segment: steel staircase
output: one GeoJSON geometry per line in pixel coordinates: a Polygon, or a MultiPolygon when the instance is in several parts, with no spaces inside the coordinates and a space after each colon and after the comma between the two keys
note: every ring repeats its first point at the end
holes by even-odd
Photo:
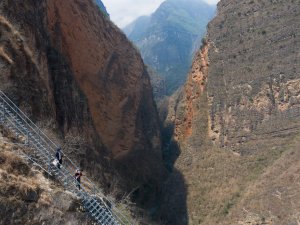
{"type": "Polygon", "coordinates": [[[108,201],[96,185],[86,177],[79,184],[74,177],[74,174],[77,168],[75,164],[62,152],[64,156],[63,164],[59,169],[51,163],[55,160],[55,153],[58,146],[29,119],[1,90],[0,92],[0,123],[14,135],[19,140],[25,144],[30,150],[29,152],[23,153],[28,158],[49,174],[55,177],[65,188],[67,190],[75,194],[79,198],[80,198],[85,209],[99,225],[124,225],[131,224],[117,209],[112,203],[108,201]],[[80,184],[80,191],[78,187],[80,184]]]}

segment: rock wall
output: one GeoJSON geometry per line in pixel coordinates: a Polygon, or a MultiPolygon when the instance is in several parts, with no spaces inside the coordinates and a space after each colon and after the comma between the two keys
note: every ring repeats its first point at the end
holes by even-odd
{"type": "Polygon", "coordinates": [[[218,6],[218,16],[208,25],[208,36],[212,44],[209,53],[209,57],[212,63],[209,70],[208,93],[210,112],[210,130],[209,134],[215,143],[221,146],[235,146],[240,144],[246,137],[248,133],[256,129],[259,124],[267,120],[274,115],[299,107],[300,74],[299,67],[299,22],[299,2],[290,0],[286,1],[252,1],[221,1],[218,6]]]}
{"type": "MultiPolygon", "coordinates": [[[[65,149],[77,162],[103,184],[107,191],[111,191],[115,188],[130,191],[134,188],[139,190],[139,197],[143,196],[143,189],[150,189],[159,187],[165,173],[162,163],[160,133],[158,118],[148,74],[139,54],[121,31],[102,14],[92,0],[40,1],[13,1],[5,0],[0,2],[0,88],[36,122],[55,137],[67,146],[76,139],[76,143],[70,148],[65,149]],[[115,181],[122,177],[122,181],[115,181]]],[[[150,198],[154,198],[156,192],[151,192],[150,198]]]]}
{"type": "Polygon", "coordinates": [[[188,142],[189,146],[198,147],[208,138],[215,146],[234,148],[239,152],[244,143],[251,139],[251,135],[254,131],[263,130],[268,126],[270,131],[278,128],[282,122],[286,121],[285,125],[294,125],[289,122],[290,117],[299,116],[300,108],[299,96],[300,92],[299,53],[299,27],[297,22],[299,18],[299,8],[294,1],[223,1],[218,4],[218,15],[209,23],[207,39],[196,57],[185,85],[180,94],[174,95],[177,100],[170,105],[167,121],[173,121],[175,125],[173,138],[180,143],[188,142]],[[268,125],[277,123],[273,128],[268,125]],[[193,144],[196,136],[199,140],[193,144]]]}
{"type": "MultiPolygon", "coordinates": [[[[300,30],[299,25],[300,15],[299,1],[290,0],[286,1],[232,0],[221,0],[218,4],[218,15],[209,23],[207,39],[195,59],[187,80],[182,90],[163,103],[160,110],[164,123],[164,145],[167,162],[174,166],[173,173],[182,173],[185,184],[187,215],[188,219],[180,224],[297,224],[300,215],[296,212],[299,207],[299,197],[295,183],[299,182],[298,165],[292,156],[298,157],[296,152],[299,145],[300,125],[300,107],[299,96],[300,92],[299,53],[300,30]],[[291,176],[289,182],[285,176],[291,176]]],[[[172,221],[166,224],[177,224],[172,221]]],[[[176,214],[172,217],[180,217],[176,214]]]]}

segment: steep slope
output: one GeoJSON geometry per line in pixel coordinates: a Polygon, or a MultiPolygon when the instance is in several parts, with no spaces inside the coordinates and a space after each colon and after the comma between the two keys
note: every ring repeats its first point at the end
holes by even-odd
{"type": "Polygon", "coordinates": [[[80,205],[80,200],[69,192],[65,191],[54,181],[48,179],[36,168],[28,166],[28,163],[16,154],[25,147],[14,143],[11,139],[2,136],[2,130],[0,126],[0,201],[0,211],[1,213],[0,224],[12,225],[23,224],[29,225],[38,224],[51,224],[55,225],[62,224],[91,224],[92,222],[88,216],[84,212],[80,205]]]}
{"type": "Polygon", "coordinates": [[[126,28],[124,30],[127,35],[137,46],[140,50],[146,64],[147,64],[166,80],[166,93],[164,94],[170,95],[179,87],[183,84],[186,78],[186,75],[191,64],[192,58],[194,53],[199,46],[198,44],[205,33],[207,23],[211,19],[214,14],[215,8],[200,0],[167,0],[161,4],[159,8],[149,17],[144,17],[138,19],[126,28]]]}
{"type": "MultiPolygon", "coordinates": [[[[180,93],[176,93],[167,103],[169,107],[167,113],[161,114],[166,118],[164,134],[170,137],[170,131],[173,135],[171,142],[167,143],[168,161],[175,161],[174,168],[182,173],[186,182],[188,221],[182,224],[220,224],[224,225],[261,224],[299,224],[299,156],[298,152],[300,132],[299,69],[299,32],[300,10],[298,1],[274,1],[222,0],[218,5],[218,14],[208,26],[208,37],[195,59],[186,83],[180,93]]],[[[171,220],[168,224],[179,224],[171,220]]]]}
{"type": "Polygon", "coordinates": [[[104,189],[108,192],[131,191],[134,187],[136,191],[136,200],[154,199],[157,192],[151,190],[158,190],[164,175],[161,153],[160,132],[157,113],[152,94],[152,90],[146,69],[139,54],[121,32],[101,13],[92,0],[40,1],[15,1],[3,0],[0,5],[0,50],[0,88],[37,123],[69,148],[63,149],[91,175],[102,184],[104,189]],[[152,194],[145,194],[145,190],[152,194]]]}

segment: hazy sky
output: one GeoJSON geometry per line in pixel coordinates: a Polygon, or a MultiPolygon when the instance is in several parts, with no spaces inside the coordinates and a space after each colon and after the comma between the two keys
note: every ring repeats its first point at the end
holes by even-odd
{"type": "MultiPolygon", "coordinates": [[[[102,1],[106,7],[112,21],[120,27],[122,28],[127,25],[135,19],[140,16],[145,15],[149,15],[157,9],[158,7],[164,0],[102,0],[102,1]]],[[[210,4],[215,4],[220,0],[203,0],[210,4]]]]}

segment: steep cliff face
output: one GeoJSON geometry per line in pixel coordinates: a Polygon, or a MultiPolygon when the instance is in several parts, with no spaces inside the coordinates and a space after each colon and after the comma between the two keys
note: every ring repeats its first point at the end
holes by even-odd
{"type": "MultiPolygon", "coordinates": [[[[190,151],[180,151],[180,158],[187,162],[192,160],[194,150],[201,147],[205,143],[207,143],[208,136],[207,133],[208,119],[207,92],[206,88],[208,71],[209,65],[208,52],[210,44],[208,42],[204,42],[199,52],[195,56],[194,61],[187,79],[186,83],[182,89],[166,100],[161,103],[160,112],[161,118],[164,122],[163,126],[164,128],[163,133],[165,145],[169,145],[169,139],[173,142],[180,143],[180,148],[185,149],[188,144],[190,151]]],[[[174,158],[171,150],[171,158],[174,158]]]]}
{"type": "Polygon", "coordinates": [[[259,124],[282,112],[292,111],[299,108],[299,90],[300,84],[299,75],[300,71],[299,66],[299,22],[299,6],[297,1],[220,1],[218,16],[209,24],[209,38],[214,46],[210,49],[209,57],[212,62],[208,84],[208,93],[210,108],[210,136],[219,146],[233,146],[238,145],[247,137],[247,133],[256,129],[259,124]]]}
{"type": "Polygon", "coordinates": [[[116,186],[127,191],[137,187],[142,197],[143,188],[156,187],[162,180],[164,173],[161,156],[160,132],[157,113],[152,95],[152,90],[147,72],[140,56],[124,35],[99,10],[92,0],[40,1],[13,1],[5,0],[0,2],[0,71],[0,88],[6,93],[34,120],[46,129],[50,130],[67,146],[73,145],[65,150],[84,168],[104,184],[108,191],[116,186]],[[119,182],[112,178],[112,174],[121,174],[123,180],[119,182]]]}
{"type": "MultiPolygon", "coordinates": [[[[279,120],[291,114],[297,115],[300,106],[299,97],[299,48],[298,25],[296,21],[299,19],[299,7],[294,6],[294,1],[279,2],[235,1],[220,1],[218,10],[218,14],[208,27],[208,37],[210,45],[208,52],[206,50],[206,62],[211,61],[209,68],[207,89],[209,116],[209,128],[208,133],[211,140],[217,145],[224,147],[237,147],[248,139],[248,134],[257,129],[265,122],[279,120]]],[[[186,82],[181,101],[184,106],[179,108],[178,113],[184,107],[185,112],[182,118],[178,117],[175,136],[178,136],[178,132],[191,137],[190,120],[194,117],[189,103],[195,100],[201,102],[198,96],[191,92],[191,82],[194,78],[195,64],[199,67],[205,69],[201,58],[195,58],[191,73],[186,82]]],[[[202,86],[198,84],[199,89],[202,86]]]]}
{"type": "MultiPolygon", "coordinates": [[[[183,142],[190,136],[194,133],[199,133],[204,128],[197,126],[196,121],[200,119],[199,116],[199,111],[204,114],[203,117],[206,117],[205,105],[206,101],[206,89],[207,75],[209,63],[208,60],[208,53],[209,45],[206,41],[198,53],[197,53],[189,75],[185,85],[183,89],[181,98],[179,102],[183,104],[177,104],[177,111],[176,109],[177,116],[175,122],[175,126],[174,139],[180,142],[183,142]],[[202,102],[202,106],[198,104],[202,102]]],[[[201,138],[205,140],[205,136],[201,138]]]]}
{"type": "Polygon", "coordinates": [[[101,17],[94,17],[89,14],[93,12],[94,16],[99,15],[92,5],[85,2],[80,2],[66,1],[62,7],[58,1],[51,1],[48,5],[48,24],[52,43],[61,45],[54,46],[61,51],[66,57],[74,74],[76,81],[87,98],[94,125],[98,133],[106,147],[111,150],[114,157],[121,157],[133,149],[139,149],[143,143],[138,143],[143,139],[150,137],[150,142],[154,150],[159,150],[159,132],[156,115],[151,93],[151,88],[146,70],[138,53],[127,40],[125,36],[118,31],[116,27],[109,23],[101,17]],[[148,128],[149,135],[144,134],[146,130],[142,130],[144,123],[148,128]],[[87,13],[80,11],[83,7],[87,13]],[[108,32],[99,33],[104,29],[108,32]],[[56,39],[61,37],[60,42],[56,39]],[[150,115],[145,115],[146,111],[150,115]],[[141,118],[141,114],[146,118],[141,118]]]}
{"type": "Polygon", "coordinates": [[[299,186],[295,185],[299,180],[299,156],[298,152],[300,129],[299,74],[299,30],[300,10],[298,1],[248,1],[222,0],[218,5],[218,13],[209,25],[207,41],[195,58],[192,68],[185,85],[180,92],[170,98],[168,112],[162,110],[161,117],[166,117],[164,135],[171,137],[171,141],[165,144],[169,162],[175,161],[175,169],[183,174],[186,185],[188,221],[182,224],[297,224],[299,220],[299,186]]]}

